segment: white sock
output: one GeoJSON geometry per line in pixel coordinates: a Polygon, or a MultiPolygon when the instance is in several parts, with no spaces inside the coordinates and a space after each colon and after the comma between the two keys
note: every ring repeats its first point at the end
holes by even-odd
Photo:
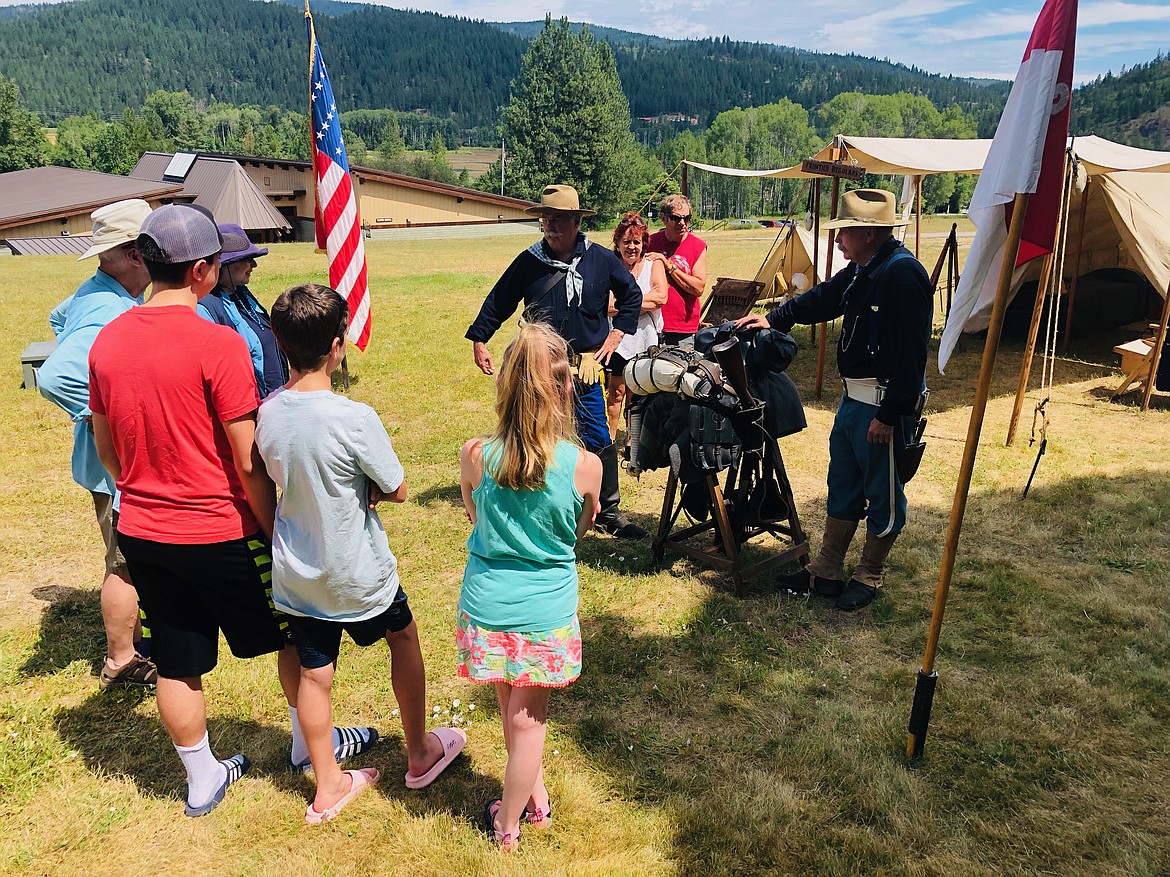
{"type": "Polygon", "coordinates": [[[299,764],[308,758],[308,750],[299,723],[297,708],[289,705],[288,709],[290,718],[292,741],[292,749],[290,759],[293,764],[299,764]]]}
{"type": "Polygon", "coordinates": [[[227,777],[227,769],[215,757],[210,748],[208,736],[206,732],[201,741],[193,747],[174,746],[186,770],[188,781],[188,790],[187,803],[194,807],[199,807],[207,803],[222,786],[227,777]]]}

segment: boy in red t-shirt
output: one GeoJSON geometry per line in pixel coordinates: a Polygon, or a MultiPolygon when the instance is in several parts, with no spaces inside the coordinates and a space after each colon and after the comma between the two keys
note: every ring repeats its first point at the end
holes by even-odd
{"type": "Polygon", "coordinates": [[[691,202],[685,196],[677,194],[664,197],[659,206],[659,212],[664,228],[650,236],[646,249],[646,258],[663,262],[669,285],[667,301],[661,309],[663,322],[662,343],[673,345],[693,346],[693,336],[699,327],[702,297],[706,283],[706,243],[689,231],[693,219],[691,202]]]}
{"type": "MultiPolygon", "coordinates": [[[[270,541],[275,511],[275,489],[253,444],[259,398],[246,342],[232,330],[201,319],[195,305],[217,285],[222,240],[211,213],[191,205],[170,205],[157,209],[142,225],[138,245],[154,283],[150,300],[109,323],[98,335],[90,351],[90,399],[96,448],[120,491],[119,542],[153,631],[159,714],[185,767],[188,780],[186,815],[201,816],[211,811],[250,764],[243,754],[217,761],[209,746],[201,677],[216,666],[220,630],[236,657],[247,658],[280,651],[280,679],[290,704],[295,704],[299,666],[283,624],[270,604],[270,541]]],[[[338,756],[353,755],[374,741],[370,729],[340,729],[349,744],[338,756]]],[[[293,706],[294,764],[300,732],[293,706]]]]}

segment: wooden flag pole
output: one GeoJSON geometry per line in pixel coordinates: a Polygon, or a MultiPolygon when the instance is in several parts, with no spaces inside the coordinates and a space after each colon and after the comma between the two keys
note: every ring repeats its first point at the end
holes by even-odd
{"type": "MultiPolygon", "coordinates": [[[[815,386],[815,398],[821,398],[827,345],[827,323],[821,323],[819,327],[817,366],[815,386]]],[[[840,185],[840,177],[833,176],[831,185],[830,206],[830,220],[837,219],[840,185]]],[[[831,231],[827,241],[825,279],[831,278],[834,253],[835,231],[831,231]]]]}
{"type": "Polygon", "coordinates": [[[934,666],[945,608],[954,567],[981,431],[986,410],[1002,326],[1029,198],[1028,193],[1018,193],[1015,197],[998,285],[986,338],[959,475],[947,529],[946,538],[922,665],[918,673],[906,744],[906,757],[912,759],[920,757],[923,751],[937,678],[934,666]]]}
{"type": "MultiPolygon", "coordinates": [[[[1064,246],[1067,233],[1066,214],[1071,182],[1072,160],[1065,161],[1061,206],[1052,248],[1045,258],[1038,286],[1023,358],[1005,444],[1009,447],[1013,445],[1029,381],[1043,308],[1048,296],[1049,285],[1053,285],[1052,272],[1057,260],[1058,250],[1064,246]]],[[[1063,282],[1063,277],[1055,277],[1055,285],[1063,282]]]]}
{"type": "Polygon", "coordinates": [[[1168,285],[1165,295],[1165,299],[1158,331],[1156,337],[1155,346],[1152,352],[1150,370],[1146,383],[1141,408],[1143,412],[1148,409],[1168,331],[1168,322],[1170,322],[1170,285],[1168,285]]]}

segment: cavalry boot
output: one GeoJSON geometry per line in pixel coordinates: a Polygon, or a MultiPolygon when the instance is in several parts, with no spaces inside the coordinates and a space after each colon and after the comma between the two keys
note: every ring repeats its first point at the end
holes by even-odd
{"type": "Polygon", "coordinates": [[[896,534],[883,537],[877,536],[867,529],[864,546],[852,578],[835,604],[835,608],[845,611],[853,611],[869,604],[877,595],[882,585],[882,575],[888,554],[897,537],[896,534]]]}
{"type": "Polygon", "coordinates": [[[778,583],[781,588],[798,593],[814,593],[831,599],[840,596],[845,588],[843,577],[843,565],[846,554],[859,522],[826,517],[824,533],[819,552],[807,566],[796,573],[778,576],[778,583]]]}
{"type": "Polygon", "coordinates": [[[619,483],[619,465],[616,445],[612,444],[597,453],[602,463],[602,475],[599,502],[600,508],[595,523],[596,527],[618,538],[631,539],[643,539],[649,534],[645,529],[630,521],[618,508],[620,500],[619,483]]]}

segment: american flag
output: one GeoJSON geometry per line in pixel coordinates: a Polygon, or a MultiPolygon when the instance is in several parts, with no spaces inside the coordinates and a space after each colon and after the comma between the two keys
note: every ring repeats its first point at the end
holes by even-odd
{"type": "Polygon", "coordinates": [[[370,295],[361,226],[337,109],[329,79],[315,35],[312,17],[306,1],[305,15],[310,45],[310,113],[315,181],[315,213],[317,245],[328,254],[330,285],[348,301],[350,315],[347,336],[362,352],[366,349],[371,331],[370,295]]]}

